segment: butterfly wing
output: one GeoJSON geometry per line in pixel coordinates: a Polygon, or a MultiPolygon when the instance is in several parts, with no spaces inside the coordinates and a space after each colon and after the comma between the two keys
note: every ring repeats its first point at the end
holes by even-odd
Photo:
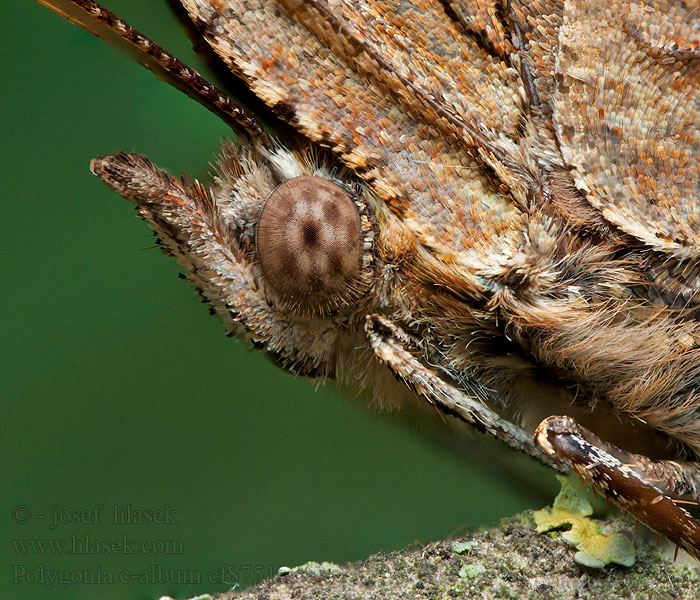
{"type": "Polygon", "coordinates": [[[650,5],[608,0],[567,1],[563,14],[555,71],[556,89],[553,96],[554,122],[563,157],[571,167],[576,183],[588,200],[609,222],[653,249],[678,258],[696,261],[700,256],[700,12],[695,1],[667,0],[650,5]]]}

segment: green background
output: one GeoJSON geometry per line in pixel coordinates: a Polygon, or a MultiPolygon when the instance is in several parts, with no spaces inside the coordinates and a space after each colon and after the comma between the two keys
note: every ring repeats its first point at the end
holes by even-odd
{"type": "MultiPolygon", "coordinates": [[[[145,152],[158,166],[204,178],[227,127],[202,108],[104,44],[29,0],[2,2],[0,18],[2,57],[2,321],[0,378],[3,401],[0,470],[2,484],[0,598],[156,598],[165,593],[180,597],[249,585],[283,565],[293,566],[310,560],[351,561],[375,552],[442,538],[464,528],[494,523],[501,517],[545,502],[555,493],[554,478],[538,470],[533,462],[474,435],[456,453],[422,434],[420,423],[407,423],[395,415],[377,414],[345,399],[329,385],[316,391],[310,383],[283,373],[241,343],[225,337],[222,325],[209,315],[190,286],[177,278],[177,265],[159,252],[148,229],[129,206],[88,173],[90,158],[118,150],[145,152]],[[86,539],[174,540],[176,553],[95,551],[79,554],[40,546],[20,548],[22,541],[86,539]],[[172,508],[176,524],[113,525],[113,504],[140,509],[172,508]],[[98,524],[77,512],[60,513],[80,521],[51,528],[54,511],[87,511],[103,505],[98,524]],[[112,574],[115,583],[78,583],[93,571],[112,574]],[[64,588],[49,579],[54,570],[63,570],[75,583],[64,588]],[[124,573],[137,576],[126,584],[116,580],[124,573]],[[199,578],[201,583],[176,583],[177,578],[199,578]]],[[[205,71],[166,1],[111,0],[111,9],[192,65],[205,71]]]]}

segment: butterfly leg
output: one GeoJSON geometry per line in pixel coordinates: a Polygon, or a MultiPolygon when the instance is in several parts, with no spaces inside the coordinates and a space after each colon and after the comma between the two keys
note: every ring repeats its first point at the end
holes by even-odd
{"type": "Polygon", "coordinates": [[[401,329],[389,320],[378,315],[369,315],[366,322],[366,330],[374,353],[395,375],[415,392],[444,412],[452,415],[530,455],[562,472],[575,471],[581,479],[653,530],[661,534],[700,560],[700,523],[671,498],[700,501],[700,464],[669,461],[654,461],[642,456],[626,452],[604,441],[578,425],[572,417],[549,417],[539,425],[532,441],[526,432],[501,417],[488,407],[442,378],[418,359],[420,352],[415,342],[401,329]]]}
{"type": "Polygon", "coordinates": [[[518,450],[526,453],[562,472],[570,472],[570,467],[566,461],[550,455],[536,445],[525,431],[500,416],[482,402],[466,393],[437,375],[435,371],[424,365],[418,358],[420,352],[415,343],[405,332],[389,320],[379,315],[368,315],[365,325],[370,344],[377,358],[389,368],[397,378],[404,382],[409,388],[445,413],[452,415],[470,424],[481,432],[487,432],[518,450]]]}
{"type": "Polygon", "coordinates": [[[582,480],[656,532],[661,534],[696,558],[700,561],[700,522],[675,502],[671,497],[696,503],[700,499],[700,466],[696,463],[685,463],[670,461],[652,461],[642,456],[629,453],[601,440],[591,432],[579,426],[573,418],[565,416],[553,416],[542,421],[535,432],[534,439],[538,446],[551,456],[570,463],[574,471],[582,480]]]}

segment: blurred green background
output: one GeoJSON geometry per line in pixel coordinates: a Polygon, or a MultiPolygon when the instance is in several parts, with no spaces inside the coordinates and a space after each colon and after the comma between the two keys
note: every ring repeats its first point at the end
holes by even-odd
{"type": "MultiPolygon", "coordinates": [[[[190,286],[177,278],[178,266],[154,247],[153,237],[128,204],[117,197],[87,171],[91,157],[118,150],[144,152],[159,166],[204,178],[226,128],[215,117],[103,43],[29,0],[14,0],[0,7],[2,59],[3,216],[2,356],[0,376],[3,405],[0,468],[2,487],[0,590],[1,598],[142,599],[168,594],[179,598],[251,584],[285,566],[313,560],[352,561],[379,551],[442,538],[464,528],[492,524],[502,517],[545,502],[555,493],[554,478],[528,461],[475,434],[455,453],[421,434],[420,424],[404,422],[395,415],[377,414],[344,398],[330,385],[317,389],[274,368],[266,359],[224,335],[223,325],[209,315],[190,286]],[[140,510],[170,510],[170,524],[113,524],[113,505],[140,510]],[[126,549],[105,543],[128,539],[126,549]]],[[[190,64],[206,72],[166,1],[110,0],[109,7],[190,64]]]]}

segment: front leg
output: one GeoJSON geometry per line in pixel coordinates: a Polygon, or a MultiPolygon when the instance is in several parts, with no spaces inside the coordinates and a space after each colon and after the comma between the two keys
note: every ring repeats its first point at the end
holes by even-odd
{"type": "Polygon", "coordinates": [[[406,333],[389,320],[379,315],[368,315],[365,326],[371,347],[378,359],[388,367],[398,379],[442,411],[457,417],[473,426],[481,432],[487,432],[518,450],[527,453],[545,464],[565,473],[571,471],[568,462],[548,454],[536,445],[525,431],[500,416],[487,406],[441,378],[432,370],[418,360],[419,350],[406,333]]]}
{"type": "Polygon", "coordinates": [[[661,534],[700,561],[700,522],[675,503],[671,496],[695,503],[700,499],[700,466],[696,463],[683,463],[671,461],[652,461],[644,457],[627,452],[604,442],[587,430],[579,426],[573,418],[565,416],[553,416],[542,421],[535,432],[534,441],[551,456],[570,463],[574,471],[581,479],[657,533],[661,534]]]}
{"type": "Polygon", "coordinates": [[[369,315],[366,322],[366,329],[374,354],[404,383],[439,409],[454,416],[528,454],[565,474],[573,469],[581,479],[653,530],[661,534],[700,560],[700,522],[675,503],[671,496],[691,502],[700,501],[700,466],[696,463],[685,463],[670,461],[651,461],[645,457],[624,451],[601,440],[591,432],[581,428],[572,417],[548,417],[539,426],[532,440],[525,431],[501,417],[488,407],[441,378],[418,360],[419,350],[407,334],[388,319],[377,315],[369,315]]]}

